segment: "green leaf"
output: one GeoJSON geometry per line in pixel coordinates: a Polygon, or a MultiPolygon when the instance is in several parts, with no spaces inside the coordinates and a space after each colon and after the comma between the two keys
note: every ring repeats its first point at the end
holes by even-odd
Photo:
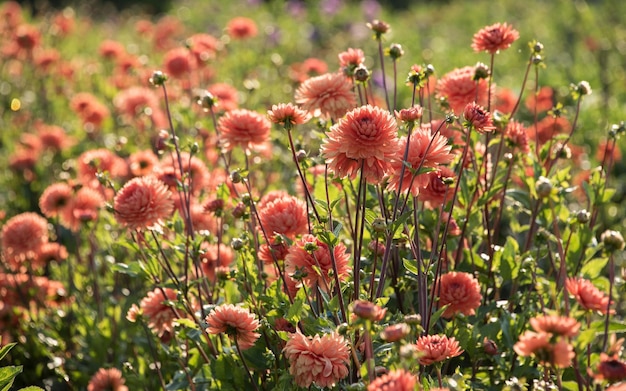
{"type": "Polygon", "coordinates": [[[45,390],[41,388],[36,386],[31,386],[23,388],[17,391],[43,391],[45,390]]]}
{"type": "Polygon", "coordinates": [[[10,366],[6,367],[0,368],[0,391],[8,391],[10,390],[15,378],[18,374],[22,372],[22,366],[10,366]]]}
{"type": "Polygon", "coordinates": [[[10,343],[0,348],[0,360],[2,360],[6,355],[17,343],[10,343]]]}
{"type": "Polygon", "coordinates": [[[112,271],[128,275],[132,277],[143,276],[147,276],[146,272],[142,267],[139,262],[135,261],[128,264],[120,263],[115,263],[111,268],[112,271]]]}
{"type": "Polygon", "coordinates": [[[417,265],[415,260],[403,259],[403,264],[406,270],[416,275],[418,274],[417,265]]]}
{"type": "Polygon", "coordinates": [[[608,258],[594,258],[588,262],[582,267],[581,272],[583,275],[590,279],[594,279],[600,276],[601,273],[608,261],[608,258]]]}

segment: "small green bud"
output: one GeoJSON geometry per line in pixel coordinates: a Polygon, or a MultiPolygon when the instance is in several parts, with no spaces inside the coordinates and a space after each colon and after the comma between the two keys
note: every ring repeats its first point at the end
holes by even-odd
{"type": "Polygon", "coordinates": [[[164,85],[167,80],[167,75],[165,74],[161,71],[154,71],[152,75],[149,80],[150,83],[155,86],[160,86],[164,85]]]}

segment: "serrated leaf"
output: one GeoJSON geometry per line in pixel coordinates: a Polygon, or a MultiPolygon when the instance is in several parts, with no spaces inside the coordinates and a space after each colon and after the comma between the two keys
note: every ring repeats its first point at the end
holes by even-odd
{"type": "Polygon", "coordinates": [[[608,258],[594,258],[584,264],[580,272],[589,279],[594,279],[598,277],[608,262],[608,258]]]}
{"type": "Polygon", "coordinates": [[[0,391],[8,391],[10,390],[15,378],[18,374],[22,372],[22,366],[10,366],[6,367],[0,368],[0,391]]]}

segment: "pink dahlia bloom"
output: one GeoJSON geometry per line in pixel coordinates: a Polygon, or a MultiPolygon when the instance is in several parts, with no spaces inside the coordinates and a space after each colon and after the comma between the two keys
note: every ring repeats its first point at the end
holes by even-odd
{"type": "Polygon", "coordinates": [[[414,391],[417,381],[417,377],[404,369],[394,370],[377,378],[368,386],[367,391],[414,391]]]}
{"type": "Polygon", "coordinates": [[[259,323],[255,316],[246,309],[229,304],[216,307],[212,310],[206,318],[208,325],[207,332],[211,334],[219,334],[226,333],[230,338],[235,338],[240,349],[245,350],[252,347],[260,336],[256,331],[259,327],[259,323]]]}
{"type": "MultiPolygon", "coordinates": [[[[609,308],[609,304],[610,298],[593,285],[589,280],[578,278],[568,278],[565,283],[566,289],[570,295],[574,296],[577,301],[585,310],[594,311],[598,311],[604,314],[606,314],[609,308]]],[[[611,310],[612,313],[615,310],[611,310]]]]}
{"type": "Polygon", "coordinates": [[[499,51],[509,48],[513,42],[519,38],[519,32],[506,23],[495,23],[495,24],[485,27],[478,31],[473,37],[473,41],[471,46],[475,52],[485,51],[491,54],[497,53],[499,51]]]}
{"type": "Polygon", "coordinates": [[[451,152],[452,146],[448,144],[448,139],[439,133],[432,136],[430,127],[426,126],[417,129],[411,136],[410,142],[408,144],[409,149],[406,161],[410,164],[411,169],[405,166],[403,171],[404,162],[401,160],[404,156],[407,146],[407,137],[402,137],[398,143],[396,155],[401,158],[390,163],[389,180],[388,188],[396,191],[405,192],[410,190],[413,195],[418,195],[421,188],[426,187],[429,182],[429,177],[424,174],[417,175],[411,184],[411,181],[416,171],[420,166],[423,168],[434,168],[440,165],[449,163],[453,160],[455,155],[451,152]],[[402,189],[399,188],[402,177],[402,189]]]}
{"type": "Polygon", "coordinates": [[[48,231],[46,219],[34,213],[27,212],[15,216],[8,220],[2,228],[2,255],[11,265],[14,268],[26,259],[34,259],[43,245],[48,242],[48,231]]]}
{"type": "Polygon", "coordinates": [[[474,315],[476,310],[480,305],[482,298],[480,291],[480,286],[478,282],[471,274],[462,272],[449,272],[440,277],[438,289],[439,293],[439,306],[449,305],[441,316],[445,318],[452,318],[455,314],[460,313],[467,315],[474,315]]]}
{"type": "Polygon", "coordinates": [[[100,191],[94,189],[89,187],[82,187],[75,194],[68,208],[65,208],[60,216],[60,220],[63,225],[74,231],[78,231],[84,223],[88,223],[97,219],[99,211],[105,204],[105,200],[100,191]]]}
{"type": "Polygon", "coordinates": [[[271,128],[271,122],[262,115],[256,112],[245,109],[235,109],[228,112],[218,120],[218,127],[221,145],[227,150],[231,150],[238,146],[246,150],[261,145],[266,142],[270,134],[271,128]]]}
{"type": "Polygon", "coordinates": [[[496,129],[492,121],[491,113],[486,110],[481,106],[475,103],[476,102],[472,102],[467,104],[464,110],[464,114],[463,115],[467,123],[480,133],[484,133],[492,131],[496,129]]]}
{"type": "Polygon", "coordinates": [[[449,338],[444,335],[424,335],[426,336],[419,337],[415,344],[416,349],[419,354],[419,363],[422,365],[430,365],[434,363],[439,362],[458,356],[463,353],[463,351],[454,337],[449,338]]]}
{"type": "Polygon", "coordinates": [[[295,100],[297,104],[301,105],[303,109],[308,110],[316,116],[320,116],[337,120],[342,117],[350,110],[354,108],[356,104],[356,98],[352,89],[352,85],[349,79],[341,73],[329,73],[322,75],[310,78],[304,81],[297,89],[295,95],[295,100]]]}
{"type": "Polygon", "coordinates": [[[480,79],[478,82],[474,80],[475,68],[471,66],[456,69],[446,74],[438,80],[436,88],[438,96],[446,99],[451,109],[455,114],[460,115],[468,104],[474,101],[481,105],[487,105],[488,91],[489,88],[487,79],[480,79]]]}
{"type": "Polygon", "coordinates": [[[297,125],[305,123],[311,119],[311,115],[310,113],[295,106],[290,103],[285,104],[281,103],[277,105],[273,105],[271,110],[268,111],[268,117],[273,123],[282,125],[286,127],[290,127],[293,125],[297,125]]]}
{"type": "Polygon", "coordinates": [[[90,380],[89,385],[88,383],[87,391],[128,391],[128,387],[125,385],[125,381],[122,375],[121,371],[115,368],[107,369],[101,368],[90,380]]]}
{"type": "MultiPolygon", "coordinates": [[[[332,261],[328,246],[312,235],[306,234],[300,239],[294,242],[290,248],[285,260],[285,268],[287,276],[292,276],[298,272],[302,274],[302,282],[308,287],[312,288],[318,286],[324,291],[329,292],[334,279],[331,273],[334,273],[332,261]]],[[[333,254],[337,269],[337,274],[341,282],[348,277],[350,272],[349,261],[350,257],[345,246],[339,242],[333,249],[333,254]]]]}
{"type": "Polygon", "coordinates": [[[379,183],[385,174],[391,167],[392,162],[397,158],[398,149],[397,124],[394,117],[386,110],[370,105],[365,105],[352,110],[336,124],[332,126],[321,148],[321,154],[325,158],[330,170],[340,177],[356,178],[358,171],[362,168],[364,176],[369,183],[379,183]]]}
{"type": "Polygon", "coordinates": [[[321,336],[317,335],[312,338],[297,332],[292,334],[283,351],[290,364],[289,371],[298,386],[306,388],[314,383],[320,387],[333,387],[340,380],[346,377],[349,373],[348,366],[350,360],[348,343],[343,337],[336,333],[328,334],[321,336]]]}
{"type": "Polygon", "coordinates": [[[174,204],[171,193],[163,182],[151,176],[135,178],[126,183],[115,197],[114,204],[115,216],[118,222],[132,229],[142,230],[143,229],[151,229],[161,225],[164,219],[168,218],[172,213],[174,209],[174,204]]]}
{"type": "Polygon", "coordinates": [[[45,216],[51,218],[59,216],[69,205],[73,196],[73,190],[68,184],[61,182],[50,185],[46,188],[40,197],[39,204],[40,209],[45,216]]]}
{"type": "Polygon", "coordinates": [[[168,338],[173,330],[173,323],[178,317],[174,309],[173,305],[167,302],[175,302],[177,299],[177,292],[169,288],[157,288],[148,293],[146,297],[142,299],[139,306],[143,314],[148,320],[148,327],[160,338],[168,338]]]}
{"type": "Polygon", "coordinates": [[[260,223],[268,236],[272,237],[277,234],[283,235],[292,239],[298,235],[303,234],[308,232],[308,222],[306,206],[305,202],[282,191],[272,191],[262,198],[257,206],[260,223]]]}

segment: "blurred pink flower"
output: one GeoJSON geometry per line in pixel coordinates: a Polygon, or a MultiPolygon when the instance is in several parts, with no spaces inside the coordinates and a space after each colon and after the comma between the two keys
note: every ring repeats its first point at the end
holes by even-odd
{"type": "Polygon", "coordinates": [[[171,193],[163,182],[152,176],[145,176],[131,179],[117,194],[114,199],[114,208],[116,221],[132,230],[137,230],[152,229],[162,225],[164,220],[172,215],[174,208],[174,204],[171,193]]]}
{"type": "Polygon", "coordinates": [[[449,338],[444,335],[426,335],[418,338],[415,344],[416,349],[419,355],[418,360],[421,365],[429,365],[449,359],[458,356],[463,353],[463,351],[454,337],[449,338]]]}
{"type": "Polygon", "coordinates": [[[122,375],[121,371],[115,368],[107,369],[102,368],[91,378],[87,387],[87,391],[128,391],[128,387],[124,385],[125,381],[122,375]]]}
{"type": "Polygon", "coordinates": [[[460,115],[468,104],[475,101],[479,104],[483,105],[487,104],[488,83],[486,79],[474,80],[475,68],[471,66],[456,69],[446,74],[438,80],[436,88],[438,97],[446,98],[447,102],[451,109],[455,114],[460,115]]]}
{"type": "Polygon", "coordinates": [[[355,107],[356,103],[356,98],[352,89],[352,85],[349,79],[341,73],[329,73],[322,75],[310,78],[304,81],[297,89],[295,95],[295,101],[304,109],[312,113],[316,116],[320,116],[337,120],[344,116],[347,112],[355,107]]]}
{"type": "Polygon", "coordinates": [[[394,370],[377,378],[367,386],[367,391],[414,391],[417,383],[417,377],[404,369],[397,370],[394,370]]]}
{"type": "Polygon", "coordinates": [[[283,351],[290,364],[289,372],[294,378],[296,385],[306,388],[314,384],[322,388],[334,386],[340,380],[346,377],[349,373],[348,366],[350,359],[348,343],[343,337],[335,333],[322,336],[308,337],[299,332],[290,335],[283,351]]]}

